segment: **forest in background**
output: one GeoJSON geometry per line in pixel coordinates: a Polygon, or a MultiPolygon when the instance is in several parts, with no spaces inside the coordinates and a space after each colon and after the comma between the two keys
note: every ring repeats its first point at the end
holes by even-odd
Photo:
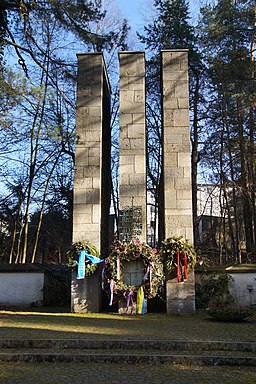
{"type": "MultiPolygon", "coordinates": [[[[127,20],[123,18],[113,0],[76,1],[58,0],[2,0],[0,6],[0,187],[0,262],[46,262],[61,263],[66,262],[66,252],[71,242],[72,226],[72,203],[75,133],[76,75],[77,66],[76,57],[77,52],[104,52],[105,59],[112,87],[112,207],[116,217],[118,213],[118,51],[135,49],[127,20]]],[[[191,155],[194,237],[195,246],[201,254],[207,256],[209,263],[229,263],[255,260],[256,249],[255,162],[255,53],[256,1],[234,0],[205,1],[201,8],[197,23],[191,22],[188,2],[184,0],[151,0],[152,6],[143,30],[137,35],[140,46],[146,52],[147,66],[147,104],[146,109],[148,144],[147,171],[148,187],[154,198],[154,210],[161,218],[162,142],[160,89],[160,67],[159,54],[162,49],[189,48],[189,57],[191,140],[191,155]],[[208,217],[208,233],[206,241],[202,242],[199,231],[201,218],[198,214],[198,183],[215,186],[220,212],[219,217],[208,217]]],[[[162,226],[160,222],[154,233],[153,243],[162,238],[162,226]]]]}

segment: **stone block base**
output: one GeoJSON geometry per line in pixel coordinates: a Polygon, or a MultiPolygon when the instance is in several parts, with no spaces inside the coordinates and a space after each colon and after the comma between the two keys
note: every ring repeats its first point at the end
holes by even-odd
{"type": "Polygon", "coordinates": [[[194,272],[191,272],[188,276],[188,280],[183,282],[177,282],[177,279],[168,280],[166,283],[166,296],[167,314],[195,314],[195,285],[194,272]]]}
{"type": "Polygon", "coordinates": [[[100,282],[99,274],[95,273],[94,275],[88,276],[83,279],[76,279],[76,273],[72,273],[71,292],[71,312],[82,313],[92,312],[99,313],[102,307],[102,292],[100,282]]]}

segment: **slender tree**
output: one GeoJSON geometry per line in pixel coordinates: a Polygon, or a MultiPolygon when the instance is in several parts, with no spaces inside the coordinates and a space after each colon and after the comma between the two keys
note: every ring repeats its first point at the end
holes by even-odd
{"type": "Polygon", "coordinates": [[[213,176],[216,182],[221,183],[226,191],[232,191],[230,204],[231,208],[229,222],[230,233],[234,232],[233,241],[233,249],[235,260],[241,263],[241,222],[237,202],[240,201],[243,209],[242,227],[245,234],[246,250],[248,254],[253,253],[255,248],[255,234],[254,224],[255,220],[254,193],[254,178],[255,170],[253,164],[255,135],[254,131],[255,121],[255,91],[254,70],[255,62],[252,48],[255,34],[255,1],[242,1],[222,0],[213,5],[202,8],[201,42],[205,48],[205,61],[208,68],[208,78],[209,90],[207,97],[209,105],[208,124],[208,139],[211,143],[217,132],[224,128],[224,134],[218,136],[215,146],[217,151],[214,156],[218,171],[213,176]],[[219,159],[215,158],[217,153],[221,154],[219,159]],[[218,148],[222,148],[221,153],[218,148]]]}
{"type": "MultiPolygon", "coordinates": [[[[1,164],[0,173],[4,184],[11,182],[14,174],[19,175],[23,182],[24,198],[18,209],[21,220],[16,222],[16,228],[12,232],[12,246],[9,260],[19,262],[35,261],[38,256],[37,249],[40,243],[40,233],[43,226],[43,219],[48,208],[48,203],[55,195],[56,178],[61,174],[72,174],[74,163],[75,119],[76,59],[74,54],[78,51],[105,51],[108,68],[113,63],[118,48],[126,49],[125,41],[128,29],[127,22],[115,16],[115,12],[110,13],[110,2],[97,0],[93,1],[79,0],[72,2],[64,0],[58,1],[10,1],[1,1],[0,8],[0,50],[3,65],[0,77],[0,87],[4,91],[0,96],[8,107],[8,113],[0,117],[0,158],[1,164]],[[39,212],[36,232],[34,227],[33,237],[31,239],[31,218],[35,209],[39,212]],[[10,64],[14,67],[16,60],[27,80],[22,78],[22,74],[14,75],[9,70],[10,64]],[[12,54],[11,61],[8,53],[12,54]]],[[[67,206],[72,213],[72,198],[67,206]]]]}

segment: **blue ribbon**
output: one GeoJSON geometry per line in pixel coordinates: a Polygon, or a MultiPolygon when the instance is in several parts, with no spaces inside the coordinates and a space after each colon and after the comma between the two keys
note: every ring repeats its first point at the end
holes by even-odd
{"type": "Polygon", "coordinates": [[[95,256],[89,254],[87,250],[86,253],[86,258],[92,262],[93,264],[100,263],[104,261],[104,259],[101,259],[95,256]]]}
{"type": "Polygon", "coordinates": [[[78,264],[77,279],[84,279],[85,275],[85,258],[86,258],[94,264],[100,263],[104,261],[104,259],[101,259],[95,256],[89,254],[88,250],[82,250],[84,251],[80,251],[78,258],[78,264]]]}
{"type": "Polygon", "coordinates": [[[77,279],[84,279],[85,275],[85,256],[86,252],[84,250],[79,253],[78,262],[77,279]]]}

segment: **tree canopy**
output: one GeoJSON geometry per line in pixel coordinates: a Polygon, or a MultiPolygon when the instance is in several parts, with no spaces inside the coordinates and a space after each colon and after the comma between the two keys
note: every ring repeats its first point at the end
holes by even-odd
{"type": "MultiPolygon", "coordinates": [[[[0,256],[3,261],[12,262],[34,261],[53,252],[59,261],[64,261],[64,244],[56,233],[61,230],[61,219],[65,225],[65,237],[71,227],[75,129],[76,77],[76,52],[104,52],[113,90],[112,103],[113,153],[118,154],[118,108],[117,51],[129,49],[128,33],[129,29],[127,21],[121,17],[112,0],[72,0],[2,0],[0,4],[0,224],[0,256]],[[56,218],[56,230],[46,246],[47,225],[49,229],[56,218]]],[[[256,0],[222,0],[202,2],[198,22],[191,22],[188,0],[152,0],[153,14],[138,37],[147,57],[147,108],[146,112],[148,143],[147,171],[148,187],[155,197],[155,212],[162,212],[162,140],[160,88],[160,51],[166,49],[189,49],[189,59],[192,179],[194,231],[195,245],[214,262],[223,262],[251,260],[256,254],[255,139],[255,54],[256,0]],[[220,216],[209,218],[210,235],[205,242],[200,233],[202,214],[198,214],[197,192],[199,183],[210,183],[219,193],[220,216]]],[[[160,220],[159,233],[155,231],[153,243],[162,240],[162,224],[160,220]]],[[[117,156],[113,156],[113,173],[117,175],[118,165],[117,156]]],[[[118,212],[118,197],[113,188],[114,208],[118,212]]],[[[118,182],[113,181],[113,186],[117,189],[118,182]]]]}

